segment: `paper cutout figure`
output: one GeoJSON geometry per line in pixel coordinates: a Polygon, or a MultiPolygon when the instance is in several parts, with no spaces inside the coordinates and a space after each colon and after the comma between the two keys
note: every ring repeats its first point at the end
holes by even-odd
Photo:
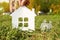
{"type": "Polygon", "coordinates": [[[44,20],[42,24],[41,22],[41,27],[40,25],[41,31],[50,30],[52,27],[52,22],[50,20],[48,24],[46,20],[44,20]]]}

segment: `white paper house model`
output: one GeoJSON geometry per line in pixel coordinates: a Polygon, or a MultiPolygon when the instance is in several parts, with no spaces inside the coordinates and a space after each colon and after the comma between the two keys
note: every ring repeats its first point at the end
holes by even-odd
{"type": "Polygon", "coordinates": [[[11,14],[12,18],[12,24],[13,28],[18,28],[19,26],[22,30],[26,31],[24,30],[30,30],[28,29],[33,30],[35,30],[35,17],[36,15],[34,9],[31,10],[26,7],[27,6],[23,6],[21,7],[16,10],[11,14]]]}

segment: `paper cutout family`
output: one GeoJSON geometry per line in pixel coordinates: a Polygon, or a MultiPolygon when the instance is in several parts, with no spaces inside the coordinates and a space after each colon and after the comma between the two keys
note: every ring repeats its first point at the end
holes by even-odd
{"type": "MultiPolygon", "coordinates": [[[[16,10],[11,14],[12,18],[12,24],[13,28],[18,28],[20,23],[20,25],[22,25],[20,28],[21,30],[26,31],[31,30],[35,31],[35,18],[36,14],[35,13],[35,9],[33,7],[32,10],[31,10],[25,6],[23,6],[21,7],[16,10]],[[19,21],[19,18],[22,18],[22,21],[19,21]],[[25,19],[26,18],[29,20],[25,21],[25,19]],[[25,26],[26,23],[27,26],[25,26]]],[[[49,23],[46,23],[46,20],[44,20],[40,27],[42,29],[40,30],[45,30],[45,27],[48,29],[52,28],[51,20],[49,23]]]]}

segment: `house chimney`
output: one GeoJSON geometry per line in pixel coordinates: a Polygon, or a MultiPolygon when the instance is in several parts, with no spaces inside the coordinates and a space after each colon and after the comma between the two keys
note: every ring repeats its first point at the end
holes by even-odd
{"type": "Polygon", "coordinates": [[[32,8],[32,12],[35,12],[35,10],[36,9],[32,8]]]}

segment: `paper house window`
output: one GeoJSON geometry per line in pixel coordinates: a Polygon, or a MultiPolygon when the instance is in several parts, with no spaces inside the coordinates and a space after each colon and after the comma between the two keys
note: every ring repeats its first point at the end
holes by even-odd
{"type": "Polygon", "coordinates": [[[28,27],[28,18],[27,17],[23,18],[21,18],[23,17],[19,18],[18,22],[19,20],[19,27],[28,27]]]}
{"type": "Polygon", "coordinates": [[[22,27],[24,25],[21,23],[19,23],[19,27],[22,27]]]}

